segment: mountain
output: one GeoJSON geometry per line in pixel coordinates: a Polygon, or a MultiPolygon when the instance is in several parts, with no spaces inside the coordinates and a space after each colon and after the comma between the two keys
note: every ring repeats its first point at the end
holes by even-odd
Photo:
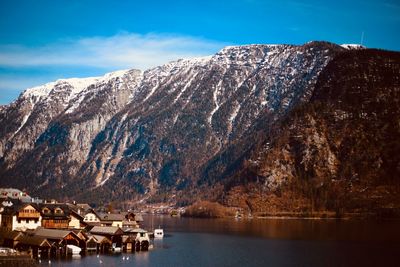
{"type": "MultiPolygon", "coordinates": [[[[353,131],[363,133],[364,126],[347,122],[348,111],[342,105],[360,112],[376,97],[382,106],[396,109],[398,102],[398,82],[399,68],[398,53],[340,46],[325,42],[311,42],[301,46],[287,45],[255,45],[227,47],[213,56],[172,62],[145,71],[129,70],[107,74],[103,77],[61,80],[26,90],[16,101],[0,109],[0,186],[26,187],[33,195],[107,202],[112,200],[153,201],[169,201],[184,205],[200,198],[224,201],[228,204],[249,205],[256,210],[260,198],[267,196],[279,204],[279,195],[291,194],[300,200],[312,198],[305,188],[316,188],[321,179],[348,180],[347,172],[357,173],[361,180],[363,165],[368,164],[358,152],[373,149],[371,143],[358,142],[358,136],[350,137],[353,131]],[[357,91],[349,94],[347,86],[360,86],[377,95],[357,91]],[[333,116],[346,116],[341,125],[326,122],[333,116]],[[381,96],[375,90],[385,92],[384,88],[392,88],[391,97],[381,96]],[[345,155],[360,156],[359,160],[343,166],[348,160],[345,155]],[[331,142],[345,142],[347,146],[334,147],[331,142]],[[317,114],[313,117],[307,114],[313,110],[317,114]],[[245,202],[232,201],[237,196],[245,202]],[[313,183],[302,184],[304,179],[313,183]],[[323,134],[318,127],[325,127],[323,134]]],[[[396,165],[385,165],[388,158],[381,156],[382,163],[389,171],[396,165]]],[[[379,142],[388,143],[386,132],[382,132],[379,142]]],[[[386,150],[376,148],[375,155],[378,159],[386,150]]],[[[375,136],[375,123],[366,136],[375,136]]],[[[378,108],[376,120],[388,119],[379,115],[382,110],[378,108]]],[[[371,176],[381,177],[383,173],[373,174],[366,170],[371,176]]],[[[277,204],[277,209],[293,208],[277,204]]]]}
{"type": "Polygon", "coordinates": [[[299,105],[290,112],[270,130],[264,132],[253,147],[251,154],[242,165],[235,170],[229,181],[230,185],[226,198],[229,205],[243,205],[243,202],[253,210],[271,213],[279,211],[307,211],[330,210],[340,214],[344,212],[373,213],[385,216],[399,216],[400,178],[400,120],[400,53],[369,49],[342,52],[333,59],[320,74],[313,93],[309,101],[299,105]]]}

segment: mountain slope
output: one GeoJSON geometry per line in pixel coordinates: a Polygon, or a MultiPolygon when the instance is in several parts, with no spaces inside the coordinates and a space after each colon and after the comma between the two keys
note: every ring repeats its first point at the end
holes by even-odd
{"type": "Polygon", "coordinates": [[[326,64],[337,47],[326,44],[315,44],[302,47],[288,46],[262,46],[230,47],[223,50],[211,58],[192,61],[179,61],[145,72],[140,91],[152,87],[148,83],[155,71],[159,80],[153,83],[153,88],[142,103],[132,103],[112,120],[93,145],[91,154],[86,166],[82,168],[81,177],[92,177],[81,181],[88,187],[99,189],[102,195],[111,193],[111,197],[126,198],[145,193],[150,194],[168,192],[173,195],[178,190],[196,187],[196,182],[205,164],[213,157],[234,141],[252,137],[246,133],[260,115],[264,113],[278,114],[290,108],[302,99],[306,99],[312,90],[318,74],[326,64]],[[165,79],[160,73],[166,73],[165,79]]]}
{"type": "Polygon", "coordinates": [[[245,179],[249,185],[247,189],[234,187],[227,199],[232,202],[236,193],[245,191],[248,199],[247,203],[253,210],[274,212],[279,211],[298,211],[333,210],[337,212],[349,211],[354,212],[380,212],[384,209],[399,209],[400,183],[400,159],[399,155],[400,121],[400,53],[372,50],[359,50],[342,53],[333,59],[321,73],[310,101],[297,107],[268,133],[258,140],[258,144],[252,152],[253,154],[232,179],[231,185],[243,184],[245,179]],[[262,187],[252,184],[256,179],[262,187]],[[261,200],[267,196],[268,201],[261,200]]]}
{"type": "MultiPolygon", "coordinates": [[[[362,175],[363,166],[373,164],[359,151],[369,151],[370,143],[358,141],[366,126],[347,122],[350,107],[358,115],[376,97],[383,106],[367,113],[380,114],[382,107],[391,107],[396,111],[398,80],[398,53],[364,50],[348,50],[340,46],[324,42],[311,42],[302,46],[284,45],[256,45],[229,47],[210,57],[175,61],[143,72],[135,70],[122,71],[95,78],[62,80],[26,91],[13,103],[0,109],[0,146],[0,185],[26,188],[33,194],[42,196],[104,202],[113,200],[152,201],[170,201],[185,204],[199,198],[222,200],[232,204],[236,192],[240,191],[241,199],[255,210],[265,208],[265,203],[278,209],[333,207],[332,203],[308,204],[315,200],[314,193],[327,195],[330,191],[313,190],[323,183],[328,188],[341,188],[326,180],[348,180],[349,173],[362,175]],[[366,100],[367,93],[356,91],[349,95],[347,86],[362,87],[372,91],[376,88],[392,88],[393,103],[384,96],[372,96],[366,100]],[[343,125],[332,123],[331,116],[344,116],[343,125]],[[357,164],[345,164],[349,157],[360,157],[357,164]],[[291,197],[299,200],[300,205],[290,202],[291,197]],[[360,134],[350,139],[353,130],[360,134]],[[280,194],[287,195],[286,200],[279,199],[280,194]],[[359,100],[354,102],[354,94],[359,100]]],[[[387,159],[399,149],[395,146],[382,162],[388,172],[398,164],[387,159]]],[[[376,115],[376,127],[386,128],[378,123],[390,119],[376,115]]],[[[373,158],[377,160],[388,146],[375,152],[373,158]]],[[[382,133],[379,142],[387,142],[387,133],[382,133]]],[[[367,167],[368,176],[381,177],[381,173],[372,174],[367,167]]],[[[378,134],[372,129],[367,138],[378,134]]],[[[396,130],[394,122],[388,129],[396,130]]]]}

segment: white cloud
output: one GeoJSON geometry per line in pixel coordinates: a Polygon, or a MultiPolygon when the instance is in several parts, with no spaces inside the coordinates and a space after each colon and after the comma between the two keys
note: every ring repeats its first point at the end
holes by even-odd
{"type": "Polygon", "coordinates": [[[159,34],[149,34],[143,35],[132,33],[121,33],[116,35],[108,37],[97,37],[83,38],[75,40],[65,40],[39,47],[29,47],[17,45],[4,45],[0,46],[0,66],[18,68],[18,67],[53,66],[71,66],[104,68],[106,70],[112,70],[130,68],[146,69],[152,67],[163,64],[169,61],[181,58],[187,58],[213,54],[227,44],[197,37],[159,34]]]}

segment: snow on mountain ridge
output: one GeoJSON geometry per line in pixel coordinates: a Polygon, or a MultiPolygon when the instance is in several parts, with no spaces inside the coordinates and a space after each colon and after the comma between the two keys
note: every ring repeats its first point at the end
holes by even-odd
{"type": "Polygon", "coordinates": [[[349,50],[360,49],[366,49],[366,46],[364,46],[360,44],[341,44],[340,46],[349,50]]]}
{"type": "Polygon", "coordinates": [[[101,82],[106,82],[113,79],[121,77],[126,74],[130,70],[120,70],[116,71],[107,73],[103,76],[92,77],[80,78],[74,78],[60,79],[54,82],[50,82],[43,85],[32,87],[27,89],[22,93],[26,97],[35,96],[40,98],[43,97],[47,97],[51,92],[57,85],[66,84],[70,85],[72,88],[71,92],[69,96],[69,100],[73,98],[85,89],[91,85],[101,82]]]}
{"type": "MultiPolygon", "coordinates": [[[[131,70],[127,69],[107,73],[102,76],[79,78],[73,78],[61,79],[41,85],[29,88],[23,92],[23,96],[27,97],[31,97],[33,96],[38,98],[37,100],[41,98],[47,97],[56,86],[65,83],[72,87],[68,100],[75,98],[80,93],[90,86],[102,82],[107,82],[113,79],[120,78],[126,74],[131,70]]],[[[246,50],[255,47],[276,48],[286,45],[271,44],[273,45],[252,44],[251,45],[227,46],[222,49],[216,54],[202,57],[197,57],[186,59],[181,59],[169,62],[160,66],[146,70],[145,72],[156,73],[161,76],[168,75],[171,70],[184,66],[187,67],[197,65],[203,66],[211,61],[219,61],[219,57],[231,53],[236,54],[236,56],[243,59],[246,54],[246,50]],[[237,55],[238,51],[240,55],[237,55]]],[[[229,64],[229,59],[225,58],[223,63],[229,64]]]]}

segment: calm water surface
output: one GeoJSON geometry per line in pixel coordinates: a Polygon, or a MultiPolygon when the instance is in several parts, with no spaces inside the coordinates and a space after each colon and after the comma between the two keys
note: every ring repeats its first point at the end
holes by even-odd
{"type": "MultiPolygon", "coordinates": [[[[157,216],[155,217],[144,217],[145,221],[144,228],[150,229],[159,225],[164,229],[166,236],[161,240],[154,240],[154,249],[148,252],[128,253],[112,255],[90,255],[75,259],[61,260],[52,260],[51,266],[183,266],[400,266],[400,221],[348,221],[326,220],[276,219],[257,219],[249,220],[172,218],[168,216],[157,216]]],[[[46,260],[41,266],[50,265],[46,260]]]]}

